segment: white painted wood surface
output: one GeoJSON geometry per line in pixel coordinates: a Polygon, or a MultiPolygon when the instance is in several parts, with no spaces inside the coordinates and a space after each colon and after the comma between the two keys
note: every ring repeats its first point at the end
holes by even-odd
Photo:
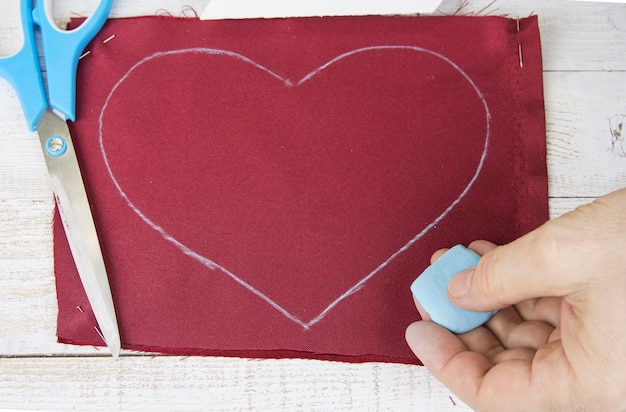
{"type": "MultiPolygon", "coordinates": [[[[263,360],[139,355],[127,352],[116,362],[95,348],[63,345],[55,343],[56,301],[53,276],[51,222],[53,206],[51,190],[36,136],[26,130],[17,97],[9,84],[0,78],[0,281],[0,408],[62,410],[125,409],[176,410],[462,410],[467,409],[422,367],[371,363],[358,365],[306,360],[263,360]]],[[[609,191],[626,186],[626,142],[614,139],[619,135],[619,126],[626,118],[626,5],[543,0],[500,0],[491,5],[491,0],[470,0],[466,6],[462,0],[446,0],[440,8],[440,14],[464,13],[509,15],[516,18],[538,13],[542,32],[551,215],[556,216],[609,191]]],[[[209,0],[115,0],[113,17],[144,15],[168,12],[175,16],[189,13],[188,5],[200,12],[209,0]]],[[[0,14],[0,55],[7,55],[18,48],[20,41],[17,14],[17,0],[2,3],[0,14]]],[[[53,8],[60,23],[73,15],[87,15],[98,1],[56,0],[53,8]]]]}

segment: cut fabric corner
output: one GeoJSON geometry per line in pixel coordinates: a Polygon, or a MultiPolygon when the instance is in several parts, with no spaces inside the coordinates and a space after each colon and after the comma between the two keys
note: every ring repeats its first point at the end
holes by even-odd
{"type": "MultiPolygon", "coordinates": [[[[387,16],[206,21],[151,17],[109,20],[79,64],[77,121],[70,125],[106,263],[124,348],[183,355],[208,355],[270,358],[294,357],[353,362],[373,361],[417,363],[404,340],[404,328],[418,317],[409,288],[415,277],[427,267],[432,251],[481,238],[505,244],[547,221],[547,175],[540,39],[536,16],[518,21],[497,17],[391,17],[387,16]]],[[[59,310],[57,330],[59,342],[88,345],[103,345],[60,224],[54,225],[54,256],[59,310]]]]}

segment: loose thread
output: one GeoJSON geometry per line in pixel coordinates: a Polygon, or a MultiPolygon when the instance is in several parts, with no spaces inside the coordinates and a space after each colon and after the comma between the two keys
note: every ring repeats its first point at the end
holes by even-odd
{"type": "Polygon", "coordinates": [[[449,15],[456,16],[460,15],[469,16],[480,16],[483,14],[493,14],[500,8],[490,9],[495,4],[500,0],[493,0],[482,8],[476,11],[470,11],[466,12],[464,11],[470,4],[469,0],[463,0],[456,10],[449,15]]]}
{"type": "Polygon", "coordinates": [[[161,8],[157,10],[156,9],[155,15],[158,16],[163,16],[174,17],[167,9],[161,8]]]}
{"type": "MultiPolygon", "coordinates": [[[[180,12],[178,16],[180,18],[197,18],[199,17],[198,13],[192,6],[188,5],[183,5],[180,12]]],[[[175,17],[171,12],[163,8],[159,8],[154,14],[158,16],[162,16],[175,17]]]]}
{"type": "Polygon", "coordinates": [[[84,313],[84,311],[81,306],[76,306],[76,308],[79,312],[84,313]]]}
{"type": "Polygon", "coordinates": [[[453,406],[457,406],[456,402],[454,400],[452,397],[453,396],[449,396],[450,401],[452,402],[453,406]]]}
{"type": "MultiPolygon", "coordinates": [[[[486,13],[488,9],[494,5],[498,0],[493,0],[488,4],[477,12],[476,15],[480,16],[482,13],[486,13]]],[[[490,13],[490,14],[498,10],[498,8],[495,9],[488,12],[490,13]]]]}
{"type": "Polygon", "coordinates": [[[455,16],[460,15],[461,11],[466,8],[469,4],[468,0],[464,0],[452,14],[452,16],[455,16]]]}
{"type": "Polygon", "coordinates": [[[179,15],[179,17],[184,18],[197,18],[199,17],[197,12],[192,6],[188,5],[183,5],[183,6],[179,15]]]}

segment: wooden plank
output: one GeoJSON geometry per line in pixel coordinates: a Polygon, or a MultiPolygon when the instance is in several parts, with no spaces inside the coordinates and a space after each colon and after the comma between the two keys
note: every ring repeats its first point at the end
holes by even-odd
{"type": "Polygon", "coordinates": [[[554,197],[595,197],[626,186],[626,128],[621,132],[616,131],[626,120],[626,72],[563,72],[559,73],[546,73],[544,77],[545,91],[547,139],[550,195],[554,197]],[[617,133],[623,133],[619,142],[613,142],[617,133]]]}
{"type": "Polygon", "coordinates": [[[26,200],[18,201],[0,200],[0,314],[0,355],[34,354],[62,352],[56,343],[55,330],[57,309],[55,287],[53,273],[51,224],[53,203],[51,198],[48,202],[26,200]]]}
{"type": "Polygon", "coordinates": [[[577,208],[579,206],[585,204],[590,203],[596,199],[588,196],[588,198],[554,198],[550,199],[549,205],[550,213],[550,218],[553,219],[558,217],[577,208]]]}
{"type": "Polygon", "coordinates": [[[167,410],[334,410],[384,410],[463,411],[469,409],[439,383],[431,379],[425,368],[416,366],[383,364],[351,364],[306,360],[247,360],[224,358],[190,357],[124,357],[116,361],[106,358],[84,357],[80,359],[70,358],[17,358],[0,360],[0,408],[24,408],[40,410],[131,410],[136,409],[156,411],[167,410]]]}
{"type": "Polygon", "coordinates": [[[53,198],[46,169],[37,134],[29,131],[16,94],[14,90],[5,79],[0,77],[0,144],[2,148],[0,152],[0,200],[40,200],[53,198]]]}

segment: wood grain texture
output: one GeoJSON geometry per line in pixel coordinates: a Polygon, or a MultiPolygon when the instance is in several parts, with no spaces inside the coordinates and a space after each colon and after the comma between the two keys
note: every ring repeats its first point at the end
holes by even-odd
{"type": "Polygon", "coordinates": [[[0,407],[39,409],[48,409],[53,404],[55,409],[103,410],[227,410],[384,410],[457,411],[465,409],[445,388],[431,379],[425,369],[402,365],[374,364],[345,364],[317,361],[259,360],[245,360],[224,358],[139,357],[121,357],[117,362],[106,358],[83,357],[77,358],[1,359],[0,369],[4,381],[0,386],[0,407]]]}
{"type": "Polygon", "coordinates": [[[623,141],[614,148],[612,126],[626,121],[626,72],[549,72],[544,75],[546,111],[546,118],[550,197],[597,197],[610,191],[626,186],[626,154],[617,150],[623,141]]]}
{"type": "MultiPolygon", "coordinates": [[[[421,367],[372,363],[359,365],[307,360],[261,360],[137,355],[126,351],[118,362],[111,360],[103,350],[55,343],[56,299],[52,262],[52,193],[36,135],[27,131],[16,94],[5,80],[0,79],[0,271],[0,408],[63,410],[128,409],[170,410],[174,409],[257,410],[468,410],[421,367]]],[[[607,192],[626,186],[626,147],[617,137],[626,109],[626,5],[536,0],[469,0],[448,0],[439,8],[439,14],[495,14],[524,17],[532,13],[539,14],[543,49],[551,217],[556,217],[607,192]]],[[[201,11],[208,0],[116,0],[112,15],[117,17],[168,13],[175,16],[189,13],[184,4],[201,11]]],[[[16,50],[20,42],[15,9],[11,10],[14,1],[0,15],[0,56],[16,50]]],[[[88,15],[98,1],[55,0],[54,10],[57,21],[62,22],[75,15],[88,15]]]]}
{"type": "Polygon", "coordinates": [[[551,0],[547,1],[535,0],[530,1],[520,0],[471,0],[467,2],[457,0],[455,1],[444,1],[439,10],[445,14],[502,15],[514,18],[538,15],[542,39],[544,70],[549,71],[610,71],[626,69],[626,28],[623,24],[626,10],[623,4],[576,2],[564,0],[551,0]]]}

